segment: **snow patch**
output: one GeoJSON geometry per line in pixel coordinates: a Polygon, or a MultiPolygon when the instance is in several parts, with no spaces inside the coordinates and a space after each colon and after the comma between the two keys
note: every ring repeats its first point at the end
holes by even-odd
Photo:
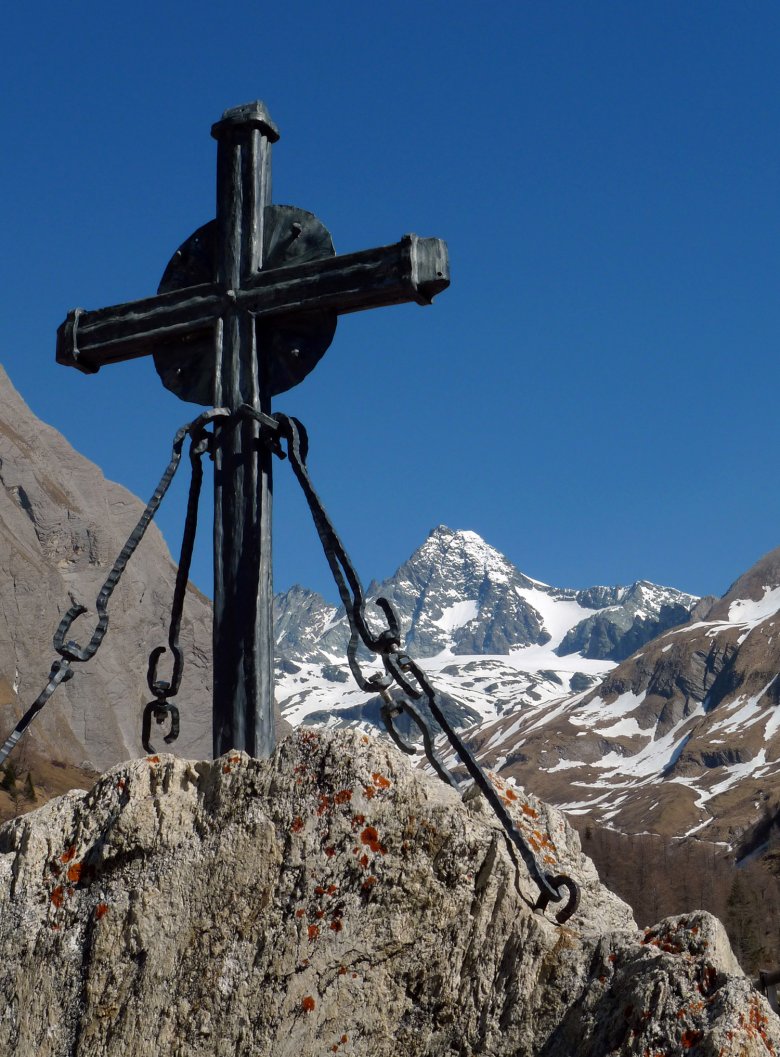
{"type": "Polygon", "coordinates": [[[739,599],[731,603],[728,614],[729,622],[738,624],[749,623],[754,625],[773,615],[780,609],[780,586],[772,588],[764,586],[764,593],[761,599],[757,600],[747,599],[739,599]]]}
{"type": "Polygon", "coordinates": [[[430,621],[436,626],[446,631],[451,632],[459,629],[478,616],[478,604],[476,600],[462,600],[454,603],[443,609],[442,616],[438,619],[430,621]]]}

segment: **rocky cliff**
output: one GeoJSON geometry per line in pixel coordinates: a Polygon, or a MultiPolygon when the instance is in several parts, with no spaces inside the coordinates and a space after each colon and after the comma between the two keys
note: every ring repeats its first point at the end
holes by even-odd
{"type": "MultiPolygon", "coordinates": [[[[85,643],[95,627],[94,602],[107,574],[144,508],[142,503],[121,486],[106,480],[98,468],[80,455],[55,431],[33,415],[0,367],[0,743],[46,684],[53,659],[52,636],[61,618],[75,599],[91,609],[74,623],[71,637],[85,643]]],[[[132,559],[109,604],[110,628],[97,655],[58,691],[27,736],[41,756],[102,769],[141,751],[140,718],[149,694],[145,679],[150,650],[167,642],[167,619],[176,571],[160,532],[152,525],[132,559]]],[[[184,755],[207,756],[211,743],[211,603],[194,588],[188,589],[182,635],[186,664],[181,692],[182,732],[176,749],[184,755]]],[[[158,482],[153,468],[149,493],[158,482]]]]}
{"type": "Polygon", "coordinates": [[[190,763],[167,755],[137,760],[108,771],[89,793],[74,791],[0,828],[0,1052],[13,1057],[146,1057],[150,1055],[300,1057],[333,1053],[366,1057],[488,1057],[589,1057],[679,1054],[757,1057],[780,1051],[780,1023],[738,969],[718,921],[703,914],[668,920],[638,933],[627,907],[603,887],[561,814],[497,779],[497,789],[551,870],[567,872],[583,885],[581,909],[563,928],[533,907],[537,893],[480,795],[465,798],[412,768],[392,747],[359,733],[298,730],[267,761],[233,753],[211,763],[190,763]]]}

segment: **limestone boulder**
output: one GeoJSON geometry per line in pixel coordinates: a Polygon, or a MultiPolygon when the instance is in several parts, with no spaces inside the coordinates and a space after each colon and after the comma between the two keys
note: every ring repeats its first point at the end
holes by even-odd
{"type": "Polygon", "coordinates": [[[780,1051],[780,1023],[739,970],[719,922],[703,913],[665,921],[646,933],[637,931],[628,907],[603,887],[562,814],[496,778],[497,789],[547,869],[574,877],[583,887],[579,912],[563,926],[534,908],[537,892],[481,794],[462,798],[449,787],[415,769],[391,746],[360,733],[301,730],[287,738],[268,761],[233,752],[213,762],[189,762],[166,754],[125,763],[104,774],[90,792],[73,791],[0,828],[0,1052],[11,1057],[145,1057],[149,1055],[304,1057],[310,1055],[544,1057],[681,1054],[758,1056],[780,1051]]]}

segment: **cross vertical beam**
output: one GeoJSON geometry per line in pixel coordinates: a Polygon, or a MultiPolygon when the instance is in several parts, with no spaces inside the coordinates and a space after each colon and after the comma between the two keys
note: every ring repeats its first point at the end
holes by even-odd
{"type": "MultiPolygon", "coordinates": [[[[258,440],[259,424],[245,420],[217,430],[215,455],[214,588],[214,673],[213,740],[215,757],[237,747],[256,757],[267,757],[274,749],[271,526],[272,484],[271,451],[258,440]]],[[[264,209],[271,197],[271,145],[280,137],[263,104],[254,103],[227,111],[211,131],[217,142],[217,238],[216,283],[223,291],[237,291],[262,267],[264,209]]],[[[255,320],[251,312],[235,304],[224,312],[215,329],[215,405],[235,410],[242,402],[270,414],[270,393],[262,350],[258,356],[255,320]]]]}

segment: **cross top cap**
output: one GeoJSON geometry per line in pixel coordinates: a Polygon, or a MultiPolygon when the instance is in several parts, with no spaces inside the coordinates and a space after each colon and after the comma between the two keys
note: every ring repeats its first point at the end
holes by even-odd
{"type": "Polygon", "coordinates": [[[258,100],[226,110],[219,121],[212,126],[211,133],[214,138],[219,139],[224,131],[232,128],[243,127],[256,127],[272,142],[276,142],[280,136],[279,130],[272,120],[264,103],[258,100]]]}

